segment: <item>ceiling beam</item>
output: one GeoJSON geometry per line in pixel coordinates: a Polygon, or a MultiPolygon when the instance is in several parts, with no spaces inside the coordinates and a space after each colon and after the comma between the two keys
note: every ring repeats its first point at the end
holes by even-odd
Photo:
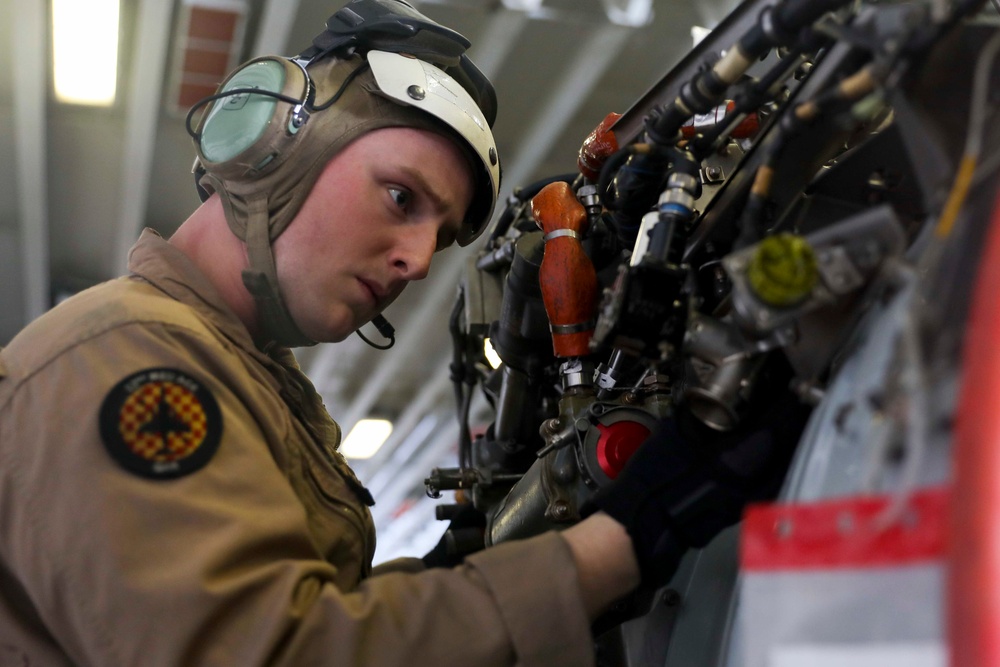
{"type": "Polygon", "coordinates": [[[253,48],[252,57],[284,54],[288,44],[294,21],[300,4],[299,0],[267,0],[264,6],[263,14],[253,48]]]}
{"type": "Polygon", "coordinates": [[[107,261],[109,275],[119,275],[124,269],[128,253],[144,225],[150,184],[153,172],[157,129],[160,116],[160,103],[166,67],[173,3],[160,0],[141,0],[131,61],[131,79],[129,83],[125,122],[125,134],[121,198],[115,244],[107,261]]]}
{"type": "Polygon", "coordinates": [[[498,8],[492,15],[482,31],[480,39],[470,48],[470,57],[487,78],[492,80],[496,78],[505,62],[530,19],[526,13],[521,11],[513,11],[502,8],[498,8]]]}
{"type": "Polygon", "coordinates": [[[24,314],[27,322],[46,311],[50,302],[49,237],[47,194],[47,177],[46,102],[49,77],[46,67],[48,61],[47,2],[11,2],[13,34],[11,56],[16,62],[14,69],[14,125],[16,160],[18,178],[17,191],[24,283],[24,314]]]}

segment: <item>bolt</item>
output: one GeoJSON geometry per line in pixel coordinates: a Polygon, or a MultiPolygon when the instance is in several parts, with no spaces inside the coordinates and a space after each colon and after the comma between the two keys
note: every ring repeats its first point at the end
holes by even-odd
{"type": "Polygon", "coordinates": [[[552,418],[543,422],[542,427],[542,431],[543,437],[557,435],[561,428],[561,422],[559,418],[552,418]]]}
{"type": "Polygon", "coordinates": [[[560,501],[553,504],[551,508],[551,512],[554,519],[559,521],[567,519],[569,515],[569,507],[565,503],[560,501]]]}
{"type": "Polygon", "coordinates": [[[408,96],[415,100],[423,100],[426,96],[426,91],[420,86],[415,84],[407,87],[407,92],[408,96]]]}

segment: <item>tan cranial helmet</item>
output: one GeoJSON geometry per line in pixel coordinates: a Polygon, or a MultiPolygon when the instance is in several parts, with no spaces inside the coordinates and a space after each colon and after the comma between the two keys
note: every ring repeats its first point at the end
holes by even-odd
{"type": "Polygon", "coordinates": [[[243,274],[243,282],[255,298],[266,337],[288,346],[314,344],[299,329],[285,307],[278,284],[271,245],[297,214],[329,159],[353,140],[372,130],[389,127],[413,127],[447,135],[465,152],[476,171],[474,197],[458,240],[460,245],[470,244],[487,226],[497,199],[500,171],[495,144],[488,121],[469,93],[445,71],[425,61],[396,53],[369,50],[366,57],[324,58],[312,63],[278,57],[257,58],[237,69],[221,86],[195,134],[199,165],[204,171],[198,182],[206,191],[219,193],[231,231],[247,244],[250,266],[243,274]]]}

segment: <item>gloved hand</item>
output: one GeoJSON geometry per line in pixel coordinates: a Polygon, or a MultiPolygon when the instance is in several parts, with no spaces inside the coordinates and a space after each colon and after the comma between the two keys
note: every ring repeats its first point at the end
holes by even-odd
{"type": "Polygon", "coordinates": [[[662,421],[659,427],[636,452],[613,483],[597,492],[582,510],[585,515],[601,510],[624,525],[632,540],[643,578],[643,587],[658,587],[670,579],[686,549],[703,547],[723,529],[739,521],[746,503],[772,498],[780,488],[810,410],[786,391],[769,404],[749,417],[733,432],[723,434],[709,430],[680,409],[676,418],[662,421]]]}
{"type": "Polygon", "coordinates": [[[469,502],[453,506],[455,510],[448,528],[436,546],[422,558],[426,568],[443,567],[454,567],[462,563],[465,556],[483,549],[485,545],[485,535],[486,517],[469,502]]]}

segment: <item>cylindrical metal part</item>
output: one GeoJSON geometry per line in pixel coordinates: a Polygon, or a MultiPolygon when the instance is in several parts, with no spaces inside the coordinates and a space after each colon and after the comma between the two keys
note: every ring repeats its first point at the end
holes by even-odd
{"type": "Polygon", "coordinates": [[[576,387],[588,387],[593,385],[593,368],[591,364],[575,358],[563,363],[560,367],[560,372],[563,378],[563,385],[564,389],[568,389],[576,387]]]}
{"type": "Polygon", "coordinates": [[[539,283],[539,275],[544,249],[541,233],[534,232],[523,235],[516,243],[514,257],[506,279],[500,317],[494,331],[491,331],[491,343],[505,364],[531,376],[541,371],[542,367],[551,359],[548,342],[550,338],[549,325],[539,283]]]}
{"type": "Polygon", "coordinates": [[[718,431],[728,431],[735,427],[741,418],[765,356],[761,354],[748,355],[745,342],[735,326],[701,315],[690,322],[685,341],[687,349],[691,356],[692,372],[690,376],[695,379],[685,392],[685,401],[691,413],[708,426],[718,431]]]}
{"type": "Polygon", "coordinates": [[[530,428],[532,423],[524,411],[536,408],[536,403],[526,400],[531,390],[530,381],[527,375],[505,364],[503,368],[503,375],[499,397],[496,408],[496,418],[494,424],[494,435],[499,444],[506,449],[513,443],[524,443],[530,441],[534,430],[530,428]]]}
{"type": "Polygon", "coordinates": [[[545,511],[548,505],[548,500],[543,489],[541,477],[544,460],[537,460],[524,476],[511,490],[487,522],[486,539],[487,546],[540,534],[554,527],[554,524],[545,518],[545,511]]]}
{"type": "Polygon", "coordinates": [[[476,268],[482,271],[493,272],[510,265],[513,261],[515,252],[515,247],[513,241],[507,241],[491,252],[479,258],[476,263],[476,268]]]}

